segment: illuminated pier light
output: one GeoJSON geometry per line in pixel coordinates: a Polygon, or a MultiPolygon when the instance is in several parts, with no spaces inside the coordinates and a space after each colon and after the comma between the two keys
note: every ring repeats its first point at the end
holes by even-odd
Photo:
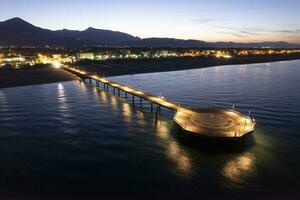
{"type": "MultiPolygon", "coordinates": [[[[126,99],[128,92],[132,97],[132,104],[135,105],[135,97],[138,97],[141,105],[143,100],[147,101],[151,103],[151,110],[153,113],[153,105],[157,104],[156,117],[157,122],[157,116],[161,111],[161,107],[163,107],[175,111],[174,122],[184,131],[192,135],[212,138],[217,139],[240,139],[253,131],[256,123],[252,116],[244,115],[233,109],[191,109],[180,105],[180,104],[172,102],[160,95],[160,97],[154,96],[143,91],[132,88],[128,86],[116,83],[95,75],[89,75],[87,72],[64,66],[64,69],[73,73],[84,79],[94,80],[103,83],[107,91],[109,91],[109,86],[113,89],[114,95],[118,90],[118,96],[120,96],[120,91],[124,91],[126,99]]],[[[116,101],[112,103],[116,105],[116,101]]]]}

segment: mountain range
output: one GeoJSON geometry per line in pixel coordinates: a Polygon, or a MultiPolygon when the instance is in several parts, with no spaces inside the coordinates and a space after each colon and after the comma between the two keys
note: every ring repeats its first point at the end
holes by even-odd
{"type": "Polygon", "coordinates": [[[295,44],[284,42],[243,43],[227,42],[207,42],[199,40],[186,40],[171,38],[147,38],[143,39],[126,33],[115,31],[91,28],[82,31],[68,30],[66,29],[54,31],[37,27],[27,22],[20,18],[13,18],[0,23],[0,46],[5,47],[13,46],[18,47],[24,46],[31,47],[80,47],[113,46],[140,47],[213,47],[236,48],[243,48],[264,47],[268,46],[274,48],[300,48],[300,44],[295,44]]]}

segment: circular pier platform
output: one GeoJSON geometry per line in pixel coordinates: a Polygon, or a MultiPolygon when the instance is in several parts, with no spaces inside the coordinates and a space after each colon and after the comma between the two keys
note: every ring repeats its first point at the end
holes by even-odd
{"type": "Polygon", "coordinates": [[[211,137],[219,138],[223,138],[242,137],[247,134],[253,131],[255,126],[255,121],[249,116],[244,115],[234,110],[220,109],[187,109],[183,108],[178,110],[174,118],[174,120],[182,129],[191,133],[195,135],[211,137]]]}

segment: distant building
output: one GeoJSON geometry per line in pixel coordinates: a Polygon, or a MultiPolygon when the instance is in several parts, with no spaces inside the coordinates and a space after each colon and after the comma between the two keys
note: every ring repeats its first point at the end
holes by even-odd
{"type": "Polygon", "coordinates": [[[95,58],[94,53],[77,53],[77,60],[81,60],[85,59],[94,60],[95,58]]]}
{"type": "Polygon", "coordinates": [[[62,55],[60,54],[52,54],[52,57],[55,59],[61,59],[62,57],[62,55]]]}
{"type": "Polygon", "coordinates": [[[150,58],[151,54],[151,52],[149,51],[142,51],[141,53],[141,57],[144,58],[150,58]]]}
{"type": "Polygon", "coordinates": [[[95,53],[94,55],[94,59],[97,60],[105,60],[109,58],[109,54],[108,56],[105,52],[101,52],[99,53],[95,53]]]}
{"type": "Polygon", "coordinates": [[[164,57],[168,57],[169,55],[169,51],[167,50],[162,50],[159,52],[160,56],[164,57]]]}
{"type": "Polygon", "coordinates": [[[20,57],[4,57],[1,59],[3,63],[21,63],[26,61],[27,60],[23,57],[19,56],[20,57]]]}

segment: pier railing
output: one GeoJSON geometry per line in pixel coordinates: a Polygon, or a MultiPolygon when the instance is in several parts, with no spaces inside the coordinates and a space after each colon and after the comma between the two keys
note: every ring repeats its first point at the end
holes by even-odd
{"type": "Polygon", "coordinates": [[[174,119],[174,121],[186,131],[193,132],[200,135],[204,135],[210,132],[207,136],[212,137],[221,137],[225,138],[236,137],[242,137],[248,133],[252,132],[254,130],[255,122],[251,116],[244,115],[240,113],[233,109],[191,109],[187,107],[182,106],[179,104],[168,100],[162,97],[155,96],[148,93],[144,91],[136,89],[127,85],[122,84],[109,80],[104,77],[99,76],[95,74],[92,74],[74,67],[64,66],[64,69],[74,74],[83,79],[88,79],[91,84],[93,79],[98,87],[102,84],[104,90],[109,91],[109,87],[113,89],[114,94],[116,94],[120,97],[122,91],[125,95],[126,99],[130,93],[132,99],[132,103],[135,104],[136,99],[134,98],[138,97],[141,105],[143,100],[150,102],[151,106],[151,110],[152,112],[154,103],[157,107],[157,111],[160,111],[162,106],[163,107],[176,112],[174,119]],[[210,115],[217,115],[216,119],[211,117],[210,115]],[[207,125],[204,123],[210,123],[207,125]]]}

